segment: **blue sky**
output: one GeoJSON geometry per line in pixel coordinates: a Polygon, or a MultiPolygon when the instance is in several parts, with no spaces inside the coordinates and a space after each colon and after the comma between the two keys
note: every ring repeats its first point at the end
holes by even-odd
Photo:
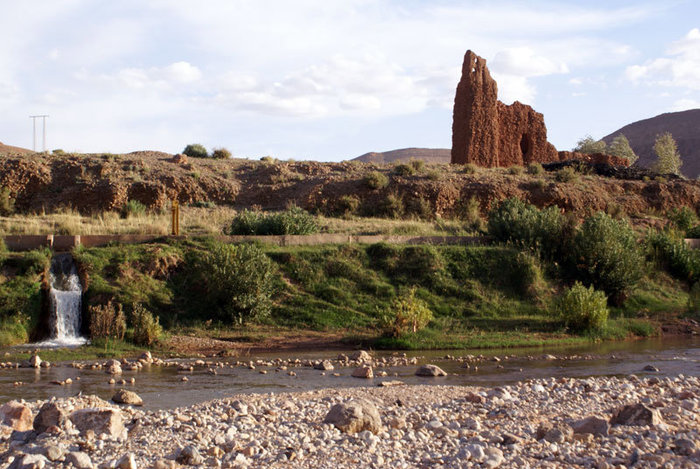
{"type": "Polygon", "coordinates": [[[506,104],[518,99],[544,114],[551,142],[560,149],[569,149],[586,133],[599,138],[628,123],[662,113],[700,107],[700,1],[518,1],[258,0],[254,1],[78,0],[26,1],[0,0],[0,142],[32,148],[31,114],[47,114],[47,148],[89,152],[124,152],[146,149],[179,152],[189,142],[230,149],[235,156],[253,158],[270,155],[280,158],[342,160],[367,152],[409,147],[451,147],[452,104],[464,54],[467,48],[486,58],[499,87],[499,96],[506,104]]]}

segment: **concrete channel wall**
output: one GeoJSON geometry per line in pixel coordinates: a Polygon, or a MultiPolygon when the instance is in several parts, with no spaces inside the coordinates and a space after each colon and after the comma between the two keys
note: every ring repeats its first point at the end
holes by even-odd
{"type": "MultiPolygon", "coordinates": [[[[441,236],[409,236],[317,234],[312,235],[254,236],[217,236],[213,238],[223,242],[235,243],[252,241],[281,246],[294,246],[336,244],[372,244],[382,242],[393,244],[469,245],[485,244],[489,241],[487,237],[441,236]]],[[[135,244],[151,242],[156,240],[169,238],[174,239],[186,237],[180,237],[157,235],[13,235],[4,237],[5,243],[9,250],[16,251],[25,251],[44,247],[48,247],[56,251],[70,251],[74,246],[82,245],[87,247],[104,246],[111,243],[124,244],[135,244]]]]}

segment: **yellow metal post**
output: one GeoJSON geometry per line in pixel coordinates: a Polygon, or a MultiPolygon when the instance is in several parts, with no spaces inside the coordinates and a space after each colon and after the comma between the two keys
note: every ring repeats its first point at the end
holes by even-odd
{"type": "Polygon", "coordinates": [[[171,216],[171,235],[175,236],[179,236],[179,226],[180,222],[179,211],[179,203],[176,199],[172,201],[171,216]]]}

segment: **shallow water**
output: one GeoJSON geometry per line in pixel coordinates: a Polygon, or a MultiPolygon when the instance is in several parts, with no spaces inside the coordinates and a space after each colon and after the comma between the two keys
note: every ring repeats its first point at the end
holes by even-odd
{"type": "MultiPolygon", "coordinates": [[[[184,406],[241,393],[301,391],[334,387],[376,386],[380,381],[397,379],[409,384],[438,384],[492,386],[508,384],[527,379],[555,377],[624,376],[632,374],[639,376],[676,376],[680,374],[700,376],[700,337],[594,344],[583,347],[534,348],[481,351],[430,351],[410,352],[406,355],[419,357],[419,363],[435,363],[451,374],[442,378],[425,378],[414,376],[416,366],[380,368],[390,373],[387,377],[368,380],[350,377],[353,368],[338,368],[326,373],[306,367],[290,367],[298,376],[292,377],[283,372],[275,372],[274,367],[251,370],[242,367],[216,368],[218,375],[208,375],[206,367],[199,367],[190,373],[177,372],[176,367],[145,366],[141,371],[124,371],[122,377],[128,381],[133,376],[136,380],[135,385],[108,385],[109,375],[102,370],[79,370],[64,365],[43,369],[0,369],[0,402],[21,398],[27,400],[46,399],[52,396],[65,397],[79,394],[96,394],[105,399],[110,399],[116,389],[125,388],[137,392],[144,400],[146,409],[163,409],[184,406]],[[461,368],[461,362],[443,359],[444,355],[463,356],[469,353],[501,358],[500,363],[489,359],[477,363],[478,371],[461,368]],[[71,377],[74,383],[64,386],[50,384],[55,380],[61,381],[71,377]],[[546,360],[540,359],[545,353],[570,359],[546,360]],[[648,364],[658,368],[660,372],[646,372],[642,370],[648,364]],[[25,382],[22,386],[12,386],[15,381],[25,382]],[[268,374],[260,374],[259,369],[267,369],[268,374]],[[339,377],[332,376],[333,372],[341,373],[339,377]],[[186,374],[188,382],[180,381],[186,374]]],[[[336,358],[340,352],[335,350],[276,354],[269,353],[229,359],[229,361],[283,358],[317,359],[324,358],[336,358]]],[[[398,352],[377,352],[375,356],[390,356],[398,352]]],[[[218,362],[226,359],[213,359],[218,362]]]]}

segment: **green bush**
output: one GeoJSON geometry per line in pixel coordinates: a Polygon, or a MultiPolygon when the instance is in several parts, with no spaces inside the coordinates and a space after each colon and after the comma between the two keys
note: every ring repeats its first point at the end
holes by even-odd
{"type": "Polygon", "coordinates": [[[665,231],[655,231],[648,234],[645,240],[647,251],[649,255],[660,267],[664,269],[676,278],[687,282],[694,283],[700,280],[700,252],[689,248],[682,238],[674,235],[674,233],[665,231]]]}
{"type": "Polygon", "coordinates": [[[122,218],[126,218],[142,216],[146,213],[146,206],[138,200],[129,200],[123,207],[121,212],[122,218]]]}
{"type": "Polygon", "coordinates": [[[689,292],[689,296],[687,306],[687,311],[691,316],[698,317],[700,314],[700,282],[695,282],[691,288],[689,292]]]}
{"type": "Polygon", "coordinates": [[[643,275],[644,258],[637,244],[637,240],[633,230],[625,220],[616,220],[601,211],[585,219],[580,229],[575,237],[572,252],[572,258],[577,278],[585,284],[590,284],[610,295],[613,303],[619,304],[623,301],[630,289],[634,287],[643,275]]]}
{"type": "Polygon", "coordinates": [[[673,227],[683,232],[687,232],[697,224],[698,218],[694,210],[686,206],[678,208],[673,208],[667,212],[667,216],[673,227]]]}
{"type": "Polygon", "coordinates": [[[417,196],[408,198],[405,209],[406,214],[409,214],[421,219],[430,219],[434,217],[434,211],[430,201],[426,199],[421,196],[417,196]]]}
{"type": "Polygon", "coordinates": [[[417,287],[413,286],[403,292],[393,300],[381,319],[382,327],[386,335],[393,337],[399,337],[408,332],[416,332],[424,328],[433,318],[433,314],[425,302],[415,297],[417,287]]]}
{"type": "Polygon", "coordinates": [[[26,252],[19,261],[19,271],[21,275],[36,275],[41,274],[49,269],[51,263],[52,251],[48,248],[40,248],[26,252]]]}
{"type": "Polygon", "coordinates": [[[402,217],[405,209],[403,201],[400,195],[395,193],[389,193],[381,200],[376,208],[376,214],[384,217],[397,219],[402,217]]]}
{"type": "Polygon", "coordinates": [[[442,174],[439,170],[435,169],[431,170],[426,173],[426,178],[433,181],[437,181],[442,179],[442,174]]]}
{"type": "Polygon", "coordinates": [[[108,339],[123,340],[126,329],[126,321],[121,304],[114,305],[110,300],[107,304],[103,304],[94,305],[89,307],[89,330],[91,340],[100,339],[108,339]]]}
{"type": "Polygon", "coordinates": [[[228,149],[221,147],[223,148],[217,148],[213,149],[212,154],[212,158],[217,159],[227,159],[231,158],[232,154],[231,153],[228,149]]]}
{"type": "Polygon", "coordinates": [[[261,319],[270,313],[274,271],[272,262],[257,246],[245,244],[238,245],[215,243],[205,252],[190,251],[186,259],[189,285],[193,290],[194,299],[202,310],[208,312],[210,316],[236,322],[240,324],[246,321],[261,319]]]}
{"type": "Polygon", "coordinates": [[[383,188],[387,186],[389,182],[387,177],[383,174],[377,171],[373,171],[364,176],[364,183],[369,189],[375,190],[383,188]]]}
{"type": "Polygon", "coordinates": [[[498,241],[509,243],[522,249],[527,249],[538,253],[546,258],[555,259],[565,247],[565,243],[568,238],[566,223],[558,208],[554,206],[541,210],[516,198],[510,198],[503,201],[495,208],[490,211],[488,218],[488,233],[498,241]]]}
{"type": "Polygon", "coordinates": [[[425,166],[425,162],[422,160],[418,159],[414,159],[410,161],[410,164],[416,172],[420,172],[424,170],[425,166]]]}
{"type": "Polygon", "coordinates": [[[694,226],[687,231],[685,235],[688,238],[696,238],[694,239],[700,238],[700,224],[694,226]]]}
{"type": "Polygon", "coordinates": [[[335,214],[346,217],[356,214],[360,206],[360,201],[358,197],[354,195],[345,195],[338,198],[336,203],[335,214]]]}
{"type": "Polygon", "coordinates": [[[484,230],[485,226],[485,223],[481,215],[481,210],[479,200],[474,196],[472,196],[465,201],[460,202],[458,205],[458,217],[465,222],[466,228],[471,231],[475,231],[479,232],[484,230]]]}
{"type": "Polygon", "coordinates": [[[305,235],[317,232],[319,228],[315,217],[299,207],[293,206],[282,212],[267,214],[262,212],[245,209],[237,214],[234,218],[227,233],[233,235],[305,235]]]}
{"type": "Polygon", "coordinates": [[[466,174],[474,174],[477,172],[478,168],[477,166],[471,163],[468,163],[463,166],[463,172],[466,174]]]}
{"type": "Polygon", "coordinates": [[[133,342],[138,345],[149,346],[155,345],[158,341],[163,331],[158,318],[153,316],[153,314],[140,304],[136,304],[133,308],[132,315],[133,337],[133,342]]]}
{"type": "Polygon", "coordinates": [[[203,145],[199,144],[190,144],[185,147],[182,153],[188,157],[199,158],[208,158],[208,153],[206,149],[203,145]]]}
{"type": "Polygon", "coordinates": [[[519,175],[523,174],[524,170],[523,166],[515,165],[514,166],[510,166],[507,170],[508,174],[515,175],[519,175]]]}
{"type": "Polygon", "coordinates": [[[544,168],[543,167],[540,163],[534,162],[528,165],[526,170],[528,174],[535,176],[540,176],[545,173],[544,172],[544,168]]]}
{"type": "Polygon", "coordinates": [[[566,290],[556,302],[555,309],[556,313],[570,330],[580,332],[584,331],[599,330],[603,328],[607,322],[608,316],[607,300],[605,295],[602,291],[597,291],[591,286],[587,288],[577,281],[571,288],[566,290]]]}
{"type": "Polygon", "coordinates": [[[9,189],[5,187],[0,187],[0,216],[9,216],[15,212],[15,199],[12,197],[9,189]]]}
{"type": "Polygon", "coordinates": [[[571,166],[567,166],[559,170],[555,173],[555,177],[557,181],[566,183],[575,181],[577,179],[578,175],[575,169],[571,166]]]}
{"type": "Polygon", "coordinates": [[[412,165],[408,164],[399,164],[394,167],[394,171],[397,175],[406,177],[407,176],[412,176],[415,172],[415,171],[412,165]]]}

